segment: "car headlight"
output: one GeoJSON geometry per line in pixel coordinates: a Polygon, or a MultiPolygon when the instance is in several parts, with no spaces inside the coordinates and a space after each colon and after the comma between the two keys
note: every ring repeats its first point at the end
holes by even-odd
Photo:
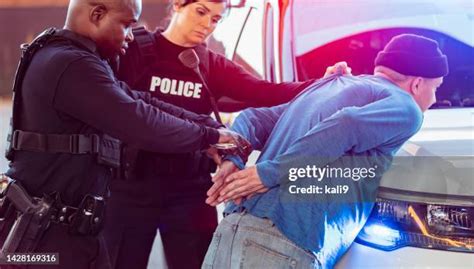
{"type": "Polygon", "coordinates": [[[474,253],[474,202],[472,197],[442,197],[426,194],[414,194],[409,195],[395,194],[386,190],[380,192],[373,210],[367,222],[357,237],[356,242],[387,251],[397,249],[406,246],[447,250],[474,253]]]}

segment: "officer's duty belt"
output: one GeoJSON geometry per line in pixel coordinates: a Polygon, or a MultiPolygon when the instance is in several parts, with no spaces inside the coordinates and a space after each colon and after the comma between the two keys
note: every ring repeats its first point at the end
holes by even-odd
{"type": "Polygon", "coordinates": [[[41,152],[58,153],[83,154],[99,153],[100,140],[99,136],[95,134],[88,135],[78,134],[64,135],[66,134],[43,134],[30,132],[19,130],[15,130],[11,138],[12,148],[15,150],[20,150],[41,152]]]}

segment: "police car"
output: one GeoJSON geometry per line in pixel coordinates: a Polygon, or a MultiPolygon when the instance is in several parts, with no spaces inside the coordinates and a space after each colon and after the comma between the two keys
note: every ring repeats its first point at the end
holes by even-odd
{"type": "Polygon", "coordinates": [[[449,60],[450,73],[437,93],[437,103],[426,112],[422,129],[404,145],[394,160],[393,169],[384,175],[373,212],[351,247],[338,263],[335,268],[474,268],[474,108],[474,8],[474,2],[470,0],[360,0],[351,1],[317,0],[236,0],[228,16],[217,29],[210,43],[210,47],[223,53],[246,68],[255,75],[275,82],[290,81],[301,81],[323,75],[326,67],[343,60],[348,61],[354,75],[372,73],[374,57],[393,36],[403,33],[415,33],[437,40],[449,60]]]}

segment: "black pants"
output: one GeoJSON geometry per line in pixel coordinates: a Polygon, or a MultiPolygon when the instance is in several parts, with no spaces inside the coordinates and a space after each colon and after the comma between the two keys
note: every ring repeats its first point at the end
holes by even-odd
{"type": "MultiPolygon", "coordinates": [[[[99,256],[103,257],[104,245],[100,246],[103,241],[98,238],[100,237],[69,235],[67,226],[58,224],[51,224],[50,226],[41,239],[36,248],[35,253],[58,253],[59,265],[32,265],[28,266],[24,265],[20,266],[11,266],[1,265],[0,268],[20,268],[43,269],[92,269],[100,267],[96,267],[99,256]]],[[[17,252],[24,252],[20,248],[17,252]]],[[[101,268],[108,269],[108,267],[101,266],[101,268]]]]}
{"type": "Polygon", "coordinates": [[[107,204],[107,211],[106,224],[103,232],[109,254],[111,267],[115,269],[128,268],[146,268],[154,239],[158,228],[161,236],[167,262],[169,269],[186,269],[201,268],[202,263],[217,225],[217,214],[216,209],[205,204],[207,186],[190,186],[178,188],[165,188],[161,186],[147,186],[146,191],[142,189],[136,192],[132,186],[131,191],[119,192],[112,191],[111,196],[107,204]],[[154,190],[154,194],[148,193],[149,189],[154,190]]]}

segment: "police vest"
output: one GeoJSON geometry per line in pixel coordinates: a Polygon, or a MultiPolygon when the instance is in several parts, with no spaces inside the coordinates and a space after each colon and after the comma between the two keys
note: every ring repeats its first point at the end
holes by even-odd
{"type": "MultiPolygon", "coordinates": [[[[44,47],[54,42],[65,42],[65,38],[57,35],[57,30],[54,28],[49,28],[39,35],[29,44],[21,44],[22,55],[15,76],[13,88],[13,110],[7,141],[6,158],[13,162],[15,151],[28,151],[50,153],[83,154],[96,155],[98,163],[117,169],[120,165],[120,160],[121,142],[118,140],[104,134],[99,133],[87,134],[52,134],[21,130],[20,113],[22,105],[22,85],[25,74],[35,54],[44,47]]],[[[60,72],[55,72],[50,79],[58,79],[60,72]]]]}
{"type": "MultiPolygon", "coordinates": [[[[156,40],[155,34],[147,31],[144,27],[133,29],[136,46],[136,50],[129,49],[127,57],[133,58],[135,65],[123,68],[127,73],[123,75],[128,78],[125,82],[134,90],[145,91],[162,101],[178,106],[199,114],[208,114],[212,111],[209,93],[203,82],[195,72],[182,64],[176,55],[170,56],[162,46],[168,40],[156,40]]],[[[132,169],[129,173],[134,174],[134,178],[153,175],[160,177],[187,177],[199,175],[209,175],[216,167],[213,161],[203,153],[197,152],[182,154],[159,154],[128,148],[124,158],[130,160],[132,169]]],[[[200,68],[201,72],[206,80],[209,67],[207,49],[200,46],[195,48],[200,60],[200,68]]]]}
{"type": "MultiPolygon", "coordinates": [[[[142,28],[134,29],[134,34],[139,50],[139,54],[143,60],[141,61],[142,65],[137,68],[141,71],[136,81],[126,81],[132,89],[149,92],[153,96],[161,100],[181,107],[199,114],[208,114],[212,111],[210,101],[210,96],[203,82],[195,72],[181,63],[176,55],[169,55],[165,48],[172,45],[163,37],[155,38],[154,34],[147,31],[142,28]]],[[[199,66],[202,73],[206,80],[209,67],[207,50],[204,46],[199,46],[194,48],[198,54],[201,62],[199,66]]]]}

